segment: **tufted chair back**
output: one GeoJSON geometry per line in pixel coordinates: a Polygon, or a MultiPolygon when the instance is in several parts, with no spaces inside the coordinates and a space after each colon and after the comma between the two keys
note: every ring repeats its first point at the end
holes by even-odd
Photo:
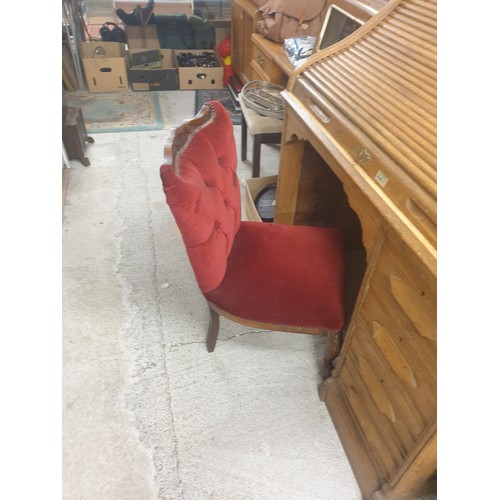
{"type": "Polygon", "coordinates": [[[236,173],[237,162],[236,149],[231,119],[221,104],[216,101],[210,101],[200,110],[199,120],[186,127],[180,135],[177,130],[177,137],[181,137],[181,143],[174,144],[175,150],[171,156],[160,168],[160,173],[166,198],[180,230],[198,285],[203,293],[210,292],[219,286],[223,279],[227,268],[227,259],[231,251],[235,236],[241,225],[241,203],[239,182],[236,173]]]}

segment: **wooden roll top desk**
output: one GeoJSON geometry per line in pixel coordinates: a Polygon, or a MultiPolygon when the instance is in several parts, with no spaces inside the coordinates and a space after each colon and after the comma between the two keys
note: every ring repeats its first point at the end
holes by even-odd
{"type": "Polygon", "coordinates": [[[344,228],[348,250],[349,320],[341,353],[330,375],[321,387],[321,394],[344,446],[364,498],[409,499],[433,490],[437,480],[436,449],[436,377],[437,177],[436,154],[436,0],[392,0],[363,26],[343,41],[314,55],[291,75],[285,92],[286,112],[281,152],[275,222],[293,224],[336,225],[344,228]]]}
{"type": "MultiPolygon", "coordinates": [[[[231,35],[232,43],[232,68],[243,84],[253,80],[262,80],[285,86],[294,69],[293,65],[286,54],[282,43],[274,42],[256,32],[256,24],[259,18],[258,7],[263,4],[263,0],[232,0],[232,31],[231,35]]],[[[384,7],[389,0],[326,0],[326,5],[334,4],[342,10],[363,22],[367,21],[384,7]]]]}

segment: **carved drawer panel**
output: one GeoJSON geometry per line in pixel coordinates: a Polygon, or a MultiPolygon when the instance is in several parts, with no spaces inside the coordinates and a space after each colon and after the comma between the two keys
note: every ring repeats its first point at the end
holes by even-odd
{"type": "Polygon", "coordinates": [[[436,322],[435,307],[436,299],[435,278],[391,233],[385,238],[369,279],[369,290],[358,307],[358,313],[348,333],[346,341],[348,347],[339,367],[338,381],[352,410],[364,443],[372,458],[374,468],[378,470],[379,477],[390,478],[436,418],[436,322]]]}

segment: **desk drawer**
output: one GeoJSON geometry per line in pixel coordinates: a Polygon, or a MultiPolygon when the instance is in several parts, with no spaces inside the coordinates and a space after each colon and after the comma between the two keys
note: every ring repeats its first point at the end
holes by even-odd
{"type": "Polygon", "coordinates": [[[251,63],[252,68],[254,71],[262,80],[271,82],[282,86],[286,86],[288,78],[274,61],[254,44],[253,49],[253,57],[251,63]]]}

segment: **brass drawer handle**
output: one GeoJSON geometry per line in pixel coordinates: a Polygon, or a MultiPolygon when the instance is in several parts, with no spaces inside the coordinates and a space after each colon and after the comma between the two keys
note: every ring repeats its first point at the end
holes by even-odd
{"type": "Polygon", "coordinates": [[[257,57],[257,63],[262,66],[263,64],[264,66],[265,60],[265,59],[259,54],[257,57]]]}

